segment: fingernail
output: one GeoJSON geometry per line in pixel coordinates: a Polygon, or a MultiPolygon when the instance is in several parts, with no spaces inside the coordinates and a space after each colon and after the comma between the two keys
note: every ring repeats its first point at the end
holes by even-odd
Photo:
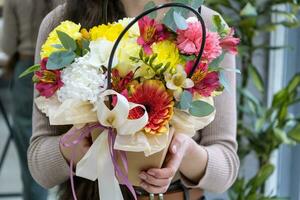
{"type": "Polygon", "coordinates": [[[139,177],[140,179],[145,180],[147,179],[146,175],[142,174],[140,174],[139,177]]]}
{"type": "Polygon", "coordinates": [[[176,145],[173,145],[172,149],[173,153],[176,153],[177,152],[177,148],[176,145]]]}
{"type": "Polygon", "coordinates": [[[155,173],[152,171],[148,171],[148,175],[149,173],[150,175],[155,176],[155,173]]]}

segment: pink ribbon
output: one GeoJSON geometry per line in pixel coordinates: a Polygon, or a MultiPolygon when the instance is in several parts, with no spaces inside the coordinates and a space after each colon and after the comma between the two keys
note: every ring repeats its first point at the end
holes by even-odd
{"type": "MultiPolygon", "coordinates": [[[[103,129],[108,128],[108,140],[109,148],[111,159],[113,163],[115,172],[119,179],[120,183],[121,184],[126,186],[132,194],[135,200],[137,200],[137,197],[134,189],[128,178],[128,163],[126,155],[127,154],[123,151],[115,150],[113,147],[115,142],[116,136],[115,130],[109,127],[105,127],[98,123],[95,124],[91,124],[86,126],[79,131],[81,132],[79,136],[79,137],[74,140],[72,140],[68,142],[70,138],[71,137],[76,134],[78,130],[72,130],[70,131],[61,138],[60,143],[62,145],[65,147],[69,148],[73,148],[76,146],[75,145],[79,144],[85,137],[89,136],[94,129],[101,128],[103,129]],[[118,164],[116,159],[118,154],[119,154],[123,165],[125,170],[125,175],[122,170],[118,164]]],[[[75,153],[74,149],[73,149],[71,158],[70,163],[70,179],[72,192],[74,200],[77,200],[74,183],[74,174],[73,169],[74,163],[75,153]]]]}

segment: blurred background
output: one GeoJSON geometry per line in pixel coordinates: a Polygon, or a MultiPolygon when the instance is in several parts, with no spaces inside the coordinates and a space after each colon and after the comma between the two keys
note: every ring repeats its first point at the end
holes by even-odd
{"type": "MultiPolygon", "coordinates": [[[[241,38],[241,44],[239,49],[238,66],[242,73],[238,79],[238,128],[239,154],[241,161],[241,166],[239,178],[230,190],[225,194],[217,195],[207,193],[208,199],[253,200],[283,199],[300,200],[300,68],[300,11],[300,2],[295,0],[206,0],[204,4],[220,12],[230,26],[235,27],[237,35],[241,38]]],[[[44,15],[61,2],[48,4],[46,0],[37,0],[37,4],[33,7],[32,0],[21,0],[23,7],[16,9],[18,0],[0,0],[0,103],[0,200],[43,199],[56,199],[53,190],[47,198],[47,192],[35,185],[28,175],[24,160],[24,150],[27,144],[20,142],[20,136],[25,137],[24,142],[31,135],[28,118],[24,113],[26,109],[30,110],[31,85],[16,79],[18,73],[33,63],[34,47],[39,24],[44,15]],[[28,196],[23,198],[21,196],[23,189],[28,196]],[[29,98],[20,98],[25,95],[29,98]],[[16,94],[19,98],[13,98],[16,94]]]]}

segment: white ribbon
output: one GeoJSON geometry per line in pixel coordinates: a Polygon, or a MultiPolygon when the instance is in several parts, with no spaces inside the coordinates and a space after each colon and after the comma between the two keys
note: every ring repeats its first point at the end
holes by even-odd
{"type": "MultiPolygon", "coordinates": [[[[94,181],[98,179],[100,199],[105,200],[123,200],[122,194],[119,185],[118,181],[115,175],[114,166],[110,154],[108,142],[108,130],[106,130],[100,134],[100,135],[93,143],[89,150],[77,165],[76,170],[76,175],[90,180],[94,181]]],[[[100,96],[97,105],[97,114],[100,124],[107,127],[115,128],[117,131],[117,137],[119,135],[124,136],[133,135],[145,127],[148,122],[148,115],[144,106],[136,104],[129,103],[125,97],[116,92],[112,90],[107,90],[100,96]],[[128,117],[129,111],[136,107],[140,107],[144,109],[144,115],[138,119],[130,120],[128,117]],[[117,95],[117,102],[113,109],[111,110],[106,106],[105,102],[109,95],[117,95]]]]}
{"type": "Polygon", "coordinates": [[[113,163],[110,155],[108,143],[108,130],[105,130],[95,141],[81,161],[77,164],[76,171],[76,175],[90,180],[94,181],[98,178],[98,187],[100,199],[107,200],[123,200],[122,193],[115,175],[113,163]]]}

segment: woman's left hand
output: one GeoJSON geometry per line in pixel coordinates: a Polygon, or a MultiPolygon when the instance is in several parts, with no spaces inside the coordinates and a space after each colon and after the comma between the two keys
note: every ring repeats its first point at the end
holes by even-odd
{"type": "Polygon", "coordinates": [[[165,162],[164,167],[160,169],[156,168],[149,169],[148,171],[144,171],[140,173],[139,177],[141,180],[141,187],[145,190],[150,193],[157,194],[166,192],[173,178],[178,170],[185,155],[187,155],[193,140],[186,135],[182,134],[174,134],[165,162]]]}

